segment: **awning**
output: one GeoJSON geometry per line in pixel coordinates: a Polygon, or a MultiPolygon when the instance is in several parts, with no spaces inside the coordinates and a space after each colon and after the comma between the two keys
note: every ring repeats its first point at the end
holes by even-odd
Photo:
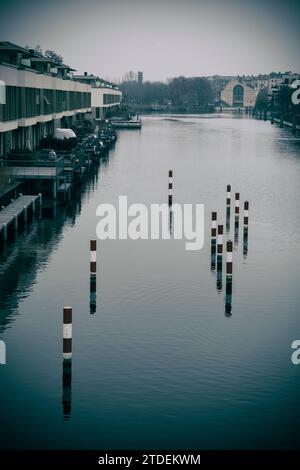
{"type": "Polygon", "coordinates": [[[76,134],[75,133],[72,129],[62,128],[58,128],[55,130],[54,137],[60,140],[65,139],[76,138],[76,134]]]}

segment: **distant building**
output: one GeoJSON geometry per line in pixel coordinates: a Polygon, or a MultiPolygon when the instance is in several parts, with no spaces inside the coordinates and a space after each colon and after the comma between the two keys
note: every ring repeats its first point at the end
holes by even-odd
{"type": "Polygon", "coordinates": [[[253,107],[255,104],[257,94],[257,90],[250,85],[246,84],[241,81],[237,80],[230,80],[225,86],[221,93],[221,101],[226,105],[230,107],[253,107]]]}
{"type": "Polygon", "coordinates": [[[91,112],[89,117],[97,120],[105,118],[105,111],[110,108],[115,107],[120,105],[122,98],[122,93],[116,85],[91,74],[90,75],[85,72],[84,75],[74,75],[74,79],[80,82],[88,84],[91,88],[91,112]]]}
{"type": "Polygon", "coordinates": [[[138,74],[137,81],[139,85],[142,85],[143,83],[143,72],[139,71],[138,74]]]}
{"type": "Polygon", "coordinates": [[[298,73],[286,72],[285,73],[279,72],[277,73],[273,72],[273,73],[265,75],[252,76],[248,76],[238,77],[238,79],[247,84],[259,90],[263,88],[267,90],[269,95],[273,94],[272,93],[272,89],[279,86],[284,85],[291,85],[297,78],[298,80],[300,76],[298,73]]]}
{"type": "Polygon", "coordinates": [[[49,59],[37,54],[32,50],[21,47],[9,42],[0,42],[0,81],[1,85],[0,102],[0,155],[7,154],[10,150],[27,148],[34,151],[42,138],[53,135],[56,128],[61,127],[70,127],[73,121],[82,119],[91,109],[91,91],[89,85],[75,81],[71,76],[74,69],[64,64],[58,64],[49,59]]]}

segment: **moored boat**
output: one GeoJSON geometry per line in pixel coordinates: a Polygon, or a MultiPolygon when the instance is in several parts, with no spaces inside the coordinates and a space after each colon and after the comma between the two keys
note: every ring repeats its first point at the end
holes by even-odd
{"type": "Polygon", "coordinates": [[[111,121],[110,121],[114,126],[117,129],[141,129],[142,125],[142,122],[140,118],[135,119],[126,120],[120,119],[111,119],[111,121]]]}

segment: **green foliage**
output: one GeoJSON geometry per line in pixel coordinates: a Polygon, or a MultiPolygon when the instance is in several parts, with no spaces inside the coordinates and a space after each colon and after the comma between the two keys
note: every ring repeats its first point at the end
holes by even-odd
{"type": "Polygon", "coordinates": [[[269,105],[269,100],[268,93],[267,89],[263,88],[258,92],[258,94],[256,98],[255,108],[260,111],[262,111],[268,109],[269,105]]]}
{"type": "Polygon", "coordinates": [[[52,60],[56,63],[58,64],[62,64],[63,62],[63,57],[59,54],[52,50],[46,50],[45,53],[45,57],[52,60]]]}
{"type": "Polygon", "coordinates": [[[73,149],[74,149],[77,144],[77,138],[62,139],[58,139],[51,137],[46,137],[40,141],[39,148],[42,149],[52,149],[56,151],[69,151],[73,149]]]}

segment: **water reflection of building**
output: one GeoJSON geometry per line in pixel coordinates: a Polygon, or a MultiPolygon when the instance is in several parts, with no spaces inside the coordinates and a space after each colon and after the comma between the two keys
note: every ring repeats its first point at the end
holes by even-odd
{"type": "MultiPolygon", "coordinates": [[[[29,295],[33,285],[35,284],[37,272],[47,261],[53,250],[62,236],[64,225],[67,223],[74,225],[76,217],[80,214],[81,208],[81,198],[86,196],[79,191],[76,199],[72,200],[66,207],[57,206],[55,211],[51,207],[47,212],[47,217],[27,227],[28,233],[23,239],[21,234],[16,242],[8,247],[6,252],[1,251],[0,258],[0,334],[6,329],[7,325],[13,321],[18,309],[19,302],[29,295]]],[[[95,184],[91,180],[86,186],[91,187],[95,184]]]]}

